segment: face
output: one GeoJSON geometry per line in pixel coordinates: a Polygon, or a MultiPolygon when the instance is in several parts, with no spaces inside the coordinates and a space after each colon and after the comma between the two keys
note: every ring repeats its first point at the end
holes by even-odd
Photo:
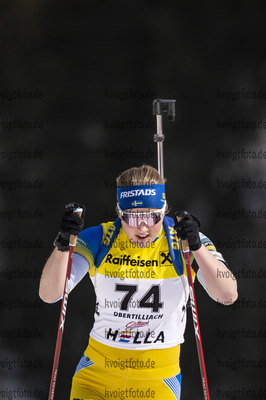
{"type": "MultiPolygon", "coordinates": [[[[123,228],[129,240],[133,243],[138,247],[143,248],[148,247],[155,240],[159,233],[162,227],[163,222],[163,217],[157,224],[150,226],[143,221],[136,227],[129,226],[122,218],[121,220],[123,228]]],[[[140,208],[142,209],[127,210],[125,211],[132,212],[142,212],[142,213],[154,211],[156,209],[152,209],[140,208]]]]}

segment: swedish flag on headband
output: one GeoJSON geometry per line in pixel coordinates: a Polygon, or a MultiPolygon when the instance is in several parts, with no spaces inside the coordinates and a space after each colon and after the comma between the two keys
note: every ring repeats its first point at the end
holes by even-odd
{"type": "Polygon", "coordinates": [[[136,200],[130,204],[132,205],[130,206],[135,207],[142,207],[143,203],[142,201],[138,201],[138,203],[136,200]]]}

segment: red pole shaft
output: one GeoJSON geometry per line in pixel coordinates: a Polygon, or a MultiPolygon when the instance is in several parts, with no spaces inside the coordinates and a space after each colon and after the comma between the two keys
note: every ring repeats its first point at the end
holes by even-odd
{"type": "Polygon", "coordinates": [[[55,352],[52,373],[48,400],[53,400],[54,398],[55,388],[58,371],[58,368],[60,356],[62,340],[63,336],[64,326],[66,315],[67,306],[69,289],[69,280],[70,280],[73,261],[74,252],[75,244],[70,244],[70,248],[69,252],[67,270],[64,288],[64,293],[62,301],[59,322],[57,336],[55,352]]]}
{"type": "Polygon", "coordinates": [[[195,336],[198,355],[202,383],[204,396],[204,400],[210,400],[209,388],[208,387],[207,377],[205,364],[203,351],[201,335],[200,331],[199,320],[196,302],[194,287],[189,256],[189,250],[183,250],[185,254],[185,261],[186,265],[190,296],[193,321],[195,336]]]}

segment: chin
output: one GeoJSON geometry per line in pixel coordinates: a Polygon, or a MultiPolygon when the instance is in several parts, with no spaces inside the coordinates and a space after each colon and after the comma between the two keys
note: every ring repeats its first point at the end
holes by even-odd
{"type": "Polygon", "coordinates": [[[131,242],[136,245],[136,247],[140,248],[144,248],[149,247],[152,243],[151,237],[150,237],[146,240],[141,240],[137,237],[131,240],[131,242]]]}

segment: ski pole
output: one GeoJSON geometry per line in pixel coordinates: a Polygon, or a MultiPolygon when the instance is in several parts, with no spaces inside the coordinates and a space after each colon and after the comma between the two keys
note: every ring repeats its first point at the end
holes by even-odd
{"type": "MultiPolygon", "coordinates": [[[[53,400],[54,398],[55,389],[58,372],[58,368],[61,349],[63,334],[66,315],[68,298],[69,290],[69,281],[71,277],[72,266],[73,262],[74,250],[77,240],[77,235],[70,235],[69,245],[70,247],[68,257],[68,261],[65,281],[64,288],[64,292],[62,300],[59,321],[57,336],[55,352],[53,364],[52,374],[50,383],[50,387],[48,400],[53,400]]],[[[81,208],[76,208],[74,212],[79,216],[81,216],[83,209],[81,208]]]]}
{"type": "MultiPolygon", "coordinates": [[[[183,249],[186,267],[191,301],[191,305],[194,329],[201,376],[202,383],[204,396],[204,400],[210,400],[209,390],[208,386],[206,370],[203,351],[202,342],[199,324],[199,320],[196,302],[194,287],[189,256],[189,249],[188,240],[184,240],[186,241],[182,241],[182,247],[183,249]]],[[[164,136],[162,126],[162,120],[163,112],[167,112],[167,116],[169,121],[175,121],[175,100],[165,100],[157,99],[153,101],[153,115],[156,115],[157,127],[157,134],[154,135],[154,142],[157,142],[158,171],[161,177],[164,178],[163,157],[163,146],[164,136]]],[[[177,218],[179,222],[183,218],[177,218]]]]}
{"type": "Polygon", "coordinates": [[[170,100],[154,99],[153,102],[153,115],[156,115],[157,132],[154,136],[154,142],[157,142],[157,149],[158,167],[158,171],[161,177],[164,178],[164,174],[163,145],[164,138],[162,122],[163,118],[163,113],[167,113],[167,117],[169,121],[175,121],[175,104],[176,100],[170,100]]]}
{"type": "MultiPolygon", "coordinates": [[[[203,351],[201,335],[200,331],[199,320],[196,302],[195,293],[192,275],[189,254],[189,246],[187,238],[186,240],[182,240],[182,246],[185,257],[185,261],[188,281],[191,304],[192,316],[197,350],[200,368],[201,377],[204,397],[204,400],[210,400],[209,390],[208,386],[206,370],[203,351]]],[[[182,218],[177,217],[178,223],[182,218]]]]}

